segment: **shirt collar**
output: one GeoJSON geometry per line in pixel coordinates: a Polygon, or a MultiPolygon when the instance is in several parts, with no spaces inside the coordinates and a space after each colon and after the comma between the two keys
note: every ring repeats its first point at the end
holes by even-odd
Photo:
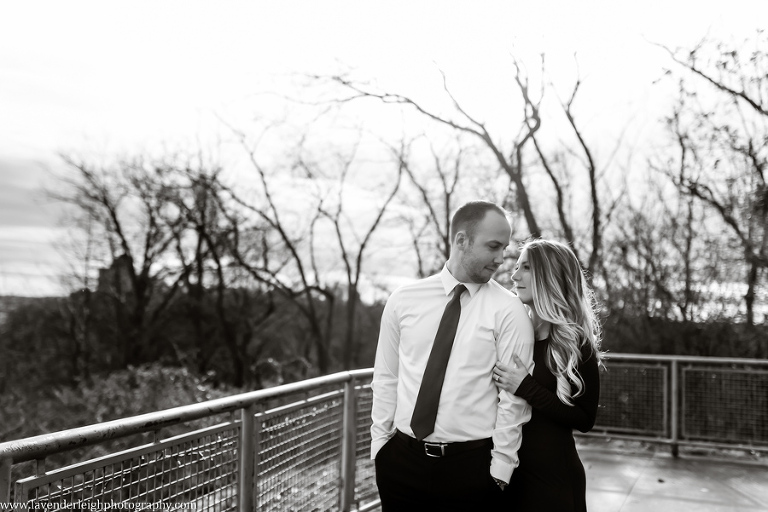
{"type": "Polygon", "coordinates": [[[440,273],[440,278],[443,285],[446,296],[452,292],[456,285],[463,284],[467,289],[471,298],[475,295],[485,283],[462,283],[453,276],[448,269],[446,263],[440,273]]]}

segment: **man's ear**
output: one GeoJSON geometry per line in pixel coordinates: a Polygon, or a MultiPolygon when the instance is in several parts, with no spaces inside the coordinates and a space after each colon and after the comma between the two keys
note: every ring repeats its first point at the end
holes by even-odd
{"type": "Polygon", "coordinates": [[[454,244],[458,249],[465,250],[467,245],[468,238],[465,231],[460,231],[455,234],[454,240],[454,244]]]}

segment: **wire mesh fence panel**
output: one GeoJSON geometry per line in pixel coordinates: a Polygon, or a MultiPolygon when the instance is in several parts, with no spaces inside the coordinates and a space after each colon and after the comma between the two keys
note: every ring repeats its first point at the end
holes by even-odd
{"type": "Polygon", "coordinates": [[[343,397],[337,394],[326,399],[313,402],[305,407],[272,414],[267,413],[260,418],[261,424],[259,451],[257,503],[260,511],[290,512],[334,510],[338,509],[343,406],[343,397]]]}
{"type": "Polygon", "coordinates": [[[595,427],[596,431],[602,429],[618,432],[627,432],[650,435],[667,435],[667,419],[668,395],[667,391],[668,367],[646,363],[616,362],[609,362],[606,371],[601,372],[600,401],[595,427]]]}
{"type": "MultiPolygon", "coordinates": [[[[370,379],[370,373],[357,372],[345,378],[356,380],[354,426],[344,422],[345,380],[332,376],[275,394],[263,393],[266,399],[233,397],[231,402],[212,401],[201,414],[199,403],[180,412],[161,411],[125,430],[125,434],[109,436],[105,425],[87,427],[91,439],[80,438],[82,432],[73,430],[39,439],[0,444],[0,502],[11,501],[33,509],[59,510],[113,508],[120,503],[137,510],[184,506],[202,511],[225,512],[238,510],[238,502],[250,500],[253,488],[259,511],[332,511],[340,509],[340,497],[350,498],[349,489],[343,489],[341,462],[345,431],[354,433],[355,472],[353,502],[362,507],[377,499],[374,462],[370,460],[371,388],[363,379],[370,379]],[[242,427],[254,429],[254,450],[246,455],[241,449],[242,427]],[[238,479],[252,468],[247,455],[256,455],[256,489],[238,479]],[[218,422],[217,414],[230,414],[229,419],[207,428],[185,421],[191,408],[192,421],[218,422]],[[234,419],[244,405],[261,412],[243,422],[234,419]],[[167,437],[183,429],[195,431],[147,443],[161,434],[156,425],[162,425],[167,437]],[[45,472],[45,464],[61,468],[45,472]],[[110,441],[103,443],[95,436],[104,436],[110,441]],[[56,458],[67,452],[67,461],[56,458]]],[[[601,375],[601,397],[595,430],[604,434],[646,439],[650,436],[675,443],[729,444],[756,448],[768,448],[768,361],[679,357],[673,358],[633,355],[614,355],[601,375]]],[[[116,422],[108,428],[124,427],[116,422]]]]}
{"type": "Polygon", "coordinates": [[[768,445],[768,371],[751,368],[713,367],[700,367],[686,366],[681,370],[682,382],[681,434],[683,438],[691,440],[710,440],[720,442],[732,442],[755,445],[768,445]]]}
{"type": "Polygon", "coordinates": [[[42,475],[25,478],[17,481],[14,499],[17,503],[26,503],[28,508],[43,508],[47,510],[70,510],[74,508],[83,510],[115,508],[122,504],[129,505],[132,510],[156,510],[160,504],[186,505],[197,510],[216,512],[236,510],[237,490],[237,452],[239,425],[227,424],[184,435],[67,467],[42,475]]]}
{"type": "Polygon", "coordinates": [[[355,484],[355,500],[363,503],[378,498],[378,491],[376,485],[374,464],[370,457],[370,443],[371,411],[373,395],[369,385],[357,387],[356,428],[356,461],[355,484]]]}

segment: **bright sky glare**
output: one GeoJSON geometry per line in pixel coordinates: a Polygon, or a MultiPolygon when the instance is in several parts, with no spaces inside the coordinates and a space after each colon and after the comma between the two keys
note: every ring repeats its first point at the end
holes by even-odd
{"type": "Polygon", "coordinates": [[[738,39],[749,36],[768,18],[768,2],[760,1],[505,1],[389,1],[385,2],[325,1],[127,1],[7,1],[0,11],[0,294],[41,295],[64,293],[56,276],[64,270],[54,242],[62,237],[56,209],[45,202],[38,189],[47,179],[45,167],[57,166],[56,152],[92,149],[136,149],[166,141],[203,139],[221,129],[215,114],[236,110],[255,93],[273,90],[281,75],[296,72],[325,73],[350,65],[393,89],[420,95],[433,94],[436,65],[445,71],[457,92],[478,92],[468,100],[482,110],[508,91],[509,53],[529,57],[545,51],[550,74],[573,78],[573,52],[577,52],[585,84],[581,107],[597,113],[621,108],[657,117],[651,84],[670,63],[653,41],[672,47],[690,47],[706,35],[738,39]]]}

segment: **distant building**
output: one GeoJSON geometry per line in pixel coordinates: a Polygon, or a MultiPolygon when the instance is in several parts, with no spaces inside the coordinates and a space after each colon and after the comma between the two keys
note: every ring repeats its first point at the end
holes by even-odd
{"type": "Polygon", "coordinates": [[[124,296],[132,291],[133,286],[131,276],[133,271],[131,267],[131,260],[127,255],[123,254],[114,260],[111,266],[107,268],[99,269],[99,273],[97,291],[111,295],[124,296]]]}

